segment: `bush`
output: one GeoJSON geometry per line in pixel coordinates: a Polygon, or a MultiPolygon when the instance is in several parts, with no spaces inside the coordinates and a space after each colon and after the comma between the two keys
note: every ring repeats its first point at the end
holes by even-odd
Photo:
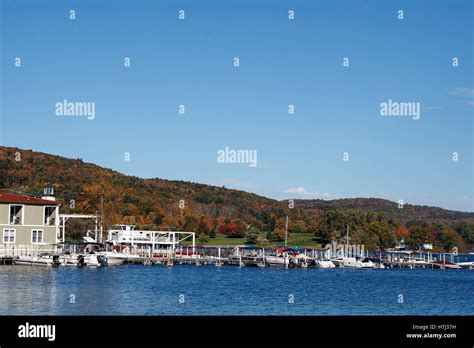
{"type": "Polygon", "coordinates": [[[198,239],[198,243],[201,244],[206,244],[209,240],[209,236],[203,233],[199,235],[198,239]]]}
{"type": "Polygon", "coordinates": [[[246,243],[249,244],[256,244],[258,240],[259,236],[259,231],[257,230],[251,230],[247,232],[245,236],[246,236],[246,243]]]}

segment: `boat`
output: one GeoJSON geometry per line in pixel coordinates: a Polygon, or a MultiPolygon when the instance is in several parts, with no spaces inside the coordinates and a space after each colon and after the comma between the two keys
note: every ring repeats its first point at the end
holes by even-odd
{"type": "Polygon", "coordinates": [[[344,257],[338,257],[331,260],[336,267],[353,268],[362,268],[362,264],[354,257],[346,257],[342,256],[344,257]]]}
{"type": "Polygon", "coordinates": [[[127,254],[118,252],[114,250],[115,251],[108,252],[110,251],[104,252],[98,252],[98,255],[104,256],[106,260],[106,262],[108,266],[114,266],[121,265],[125,263],[129,257],[129,255],[127,254]]]}
{"type": "Polygon", "coordinates": [[[294,266],[294,259],[296,255],[296,251],[294,249],[286,247],[280,247],[273,249],[277,254],[265,256],[265,262],[268,266],[273,267],[287,267],[294,266]]]}
{"type": "Polygon", "coordinates": [[[265,258],[265,262],[268,266],[273,267],[289,267],[290,261],[289,257],[284,255],[279,255],[275,256],[266,256],[265,258]]]}
{"type": "MultiPolygon", "coordinates": [[[[355,268],[374,268],[375,264],[370,259],[366,258],[361,261],[361,257],[356,255],[356,257],[350,256],[345,256],[349,253],[346,251],[345,253],[343,252],[341,256],[331,259],[331,260],[335,265],[336,267],[355,268]]],[[[343,249],[347,250],[349,246],[349,226],[347,226],[347,230],[345,240],[346,238],[345,244],[345,248],[343,249]]]]}
{"type": "Polygon", "coordinates": [[[474,269],[474,262],[470,261],[468,262],[461,262],[455,263],[459,266],[464,269],[474,269]]]}
{"type": "Polygon", "coordinates": [[[20,265],[43,266],[47,266],[58,267],[61,263],[59,257],[59,255],[55,255],[46,253],[44,253],[38,256],[27,255],[19,256],[14,260],[14,264],[20,265]]]}
{"type": "Polygon", "coordinates": [[[369,269],[374,268],[375,268],[375,263],[369,259],[367,258],[366,258],[361,261],[359,261],[361,264],[361,268],[369,269]]]}
{"type": "Polygon", "coordinates": [[[78,254],[68,253],[70,252],[63,254],[58,258],[60,258],[61,266],[76,266],[80,267],[85,266],[84,259],[84,255],[80,254],[78,254]]]}
{"type": "Polygon", "coordinates": [[[328,260],[317,260],[316,262],[316,266],[320,268],[334,268],[336,267],[334,263],[332,261],[328,260]]]}
{"type": "Polygon", "coordinates": [[[342,256],[344,257],[340,257],[330,260],[337,266],[335,267],[354,268],[361,268],[370,269],[375,267],[375,263],[370,260],[366,258],[367,259],[360,260],[360,258],[356,257],[348,257],[342,256]]]}
{"type": "Polygon", "coordinates": [[[107,264],[107,260],[105,256],[103,255],[96,254],[95,252],[90,252],[92,253],[86,254],[84,256],[84,264],[85,266],[94,267],[106,266],[107,264]]]}
{"type": "Polygon", "coordinates": [[[300,253],[296,255],[292,260],[296,267],[303,268],[308,268],[309,264],[312,263],[313,260],[309,257],[302,253],[300,253]]]}

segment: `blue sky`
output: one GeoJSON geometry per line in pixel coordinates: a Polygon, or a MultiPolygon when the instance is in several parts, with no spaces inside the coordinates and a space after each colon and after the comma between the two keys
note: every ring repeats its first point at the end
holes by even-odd
{"type": "Polygon", "coordinates": [[[1,1],[1,144],[77,158],[137,176],[184,180],[242,189],[274,198],[311,198],[376,197],[473,212],[473,136],[474,88],[473,51],[473,1],[467,1],[188,1],[5,1],[1,1]],[[418,121],[408,117],[381,117],[379,104],[389,100],[421,103],[421,116],[418,121]],[[96,103],[96,116],[93,121],[83,117],[59,117],[55,115],[55,104],[64,100],[96,103]],[[257,150],[259,164],[254,169],[246,164],[221,164],[217,162],[217,151],[224,148],[257,150]],[[123,67],[123,57],[131,57],[131,67],[123,67]],[[177,113],[180,103],[187,107],[184,116],[177,113]],[[288,115],[288,104],[295,104],[295,115],[288,115]],[[233,67],[233,57],[240,57],[240,68],[233,67]],[[187,15],[183,22],[177,18],[181,8],[187,15]],[[343,57],[350,58],[350,67],[342,67],[343,57]],[[76,20],[69,20],[69,10],[76,10],[76,20]],[[404,10],[404,20],[397,20],[397,10],[404,10]],[[459,67],[452,67],[452,57],[459,57],[459,67]],[[22,59],[21,69],[14,66],[16,56],[22,59]],[[287,16],[290,9],[295,11],[295,19],[290,21],[287,16]],[[459,161],[452,162],[452,152],[459,152],[459,161]],[[131,161],[124,161],[124,152],[130,152],[131,161]],[[349,152],[349,161],[343,161],[343,152],[349,152]]]}

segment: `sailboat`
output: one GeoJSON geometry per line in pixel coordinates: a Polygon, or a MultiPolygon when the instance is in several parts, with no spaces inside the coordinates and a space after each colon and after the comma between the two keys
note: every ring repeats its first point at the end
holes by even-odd
{"type": "MultiPolygon", "coordinates": [[[[361,260],[361,257],[352,257],[345,255],[343,250],[342,255],[331,260],[333,264],[337,267],[354,268],[365,268],[369,269],[375,267],[375,264],[371,261],[367,259],[361,260]]],[[[349,244],[349,226],[347,224],[346,240],[345,247],[346,251],[349,244]]]]}

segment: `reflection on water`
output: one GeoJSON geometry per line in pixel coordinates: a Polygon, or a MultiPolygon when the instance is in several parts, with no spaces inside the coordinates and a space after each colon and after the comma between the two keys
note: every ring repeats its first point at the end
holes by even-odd
{"type": "Polygon", "coordinates": [[[117,267],[93,268],[60,268],[20,266],[0,266],[0,315],[216,315],[444,315],[474,315],[474,302],[471,295],[474,284],[474,272],[465,270],[397,269],[388,270],[314,269],[270,269],[202,266],[148,267],[136,265],[128,265],[117,267]],[[404,303],[398,303],[398,294],[403,294],[404,303]]]}

